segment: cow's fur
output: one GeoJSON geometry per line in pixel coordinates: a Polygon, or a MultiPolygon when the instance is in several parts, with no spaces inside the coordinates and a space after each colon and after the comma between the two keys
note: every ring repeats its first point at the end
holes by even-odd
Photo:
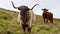
{"type": "Polygon", "coordinates": [[[29,10],[25,15],[24,13],[24,17],[21,13],[22,12],[19,12],[18,17],[18,21],[20,24],[20,26],[21,24],[23,29],[25,32],[25,29],[27,26],[29,33],[32,27],[32,23],[35,22],[36,19],[34,14],[32,10],[29,10]]]}
{"type": "Polygon", "coordinates": [[[20,11],[18,15],[18,23],[20,23],[21,24],[24,31],[24,33],[27,26],[28,32],[32,31],[31,30],[32,26],[32,24],[35,20],[36,19],[34,14],[32,10],[36,5],[37,5],[39,4],[34,5],[31,9],[26,6],[15,7],[13,1],[12,4],[15,9],[21,10],[20,11]]]}
{"type": "Polygon", "coordinates": [[[43,10],[43,14],[42,15],[45,23],[46,22],[47,24],[48,20],[52,23],[53,23],[53,14],[50,12],[48,12],[48,9],[44,8],[45,9],[41,9],[43,10]]]}

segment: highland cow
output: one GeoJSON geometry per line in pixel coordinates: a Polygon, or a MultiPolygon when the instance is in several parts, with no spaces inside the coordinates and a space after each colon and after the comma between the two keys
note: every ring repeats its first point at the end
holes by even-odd
{"type": "Polygon", "coordinates": [[[48,12],[48,9],[44,8],[45,9],[41,9],[43,10],[43,14],[42,15],[45,23],[46,22],[47,24],[48,20],[52,23],[53,23],[53,14],[50,12],[48,12]]]}
{"type": "Polygon", "coordinates": [[[31,33],[32,23],[35,22],[35,15],[32,10],[33,10],[33,8],[37,5],[39,4],[34,5],[31,9],[26,6],[15,7],[12,1],[13,8],[14,7],[16,9],[20,10],[19,14],[18,15],[18,22],[21,24],[24,31],[24,33],[27,27],[29,33],[30,31],[31,33]]]}

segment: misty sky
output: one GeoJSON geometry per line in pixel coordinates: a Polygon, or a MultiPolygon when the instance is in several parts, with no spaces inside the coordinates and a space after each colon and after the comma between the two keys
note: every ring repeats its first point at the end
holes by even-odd
{"type": "Polygon", "coordinates": [[[35,14],[42,15],[42,12],[44,12],[40,9],[45,8],[49,9],[49,12],[52,12],[54,14],[54,18],[60,18],[60,0],[0,0],[0,8],[6,8],[4,9],[14,10],[18,11],[18,10],[13,8],[11,2],[12,1],[13,1],[15,6],[17,7],[23,5],[25,5],[29,7],[30,8],[31,8],[36,4],[40,4],[33,9],[33,10],[35,14]]]}

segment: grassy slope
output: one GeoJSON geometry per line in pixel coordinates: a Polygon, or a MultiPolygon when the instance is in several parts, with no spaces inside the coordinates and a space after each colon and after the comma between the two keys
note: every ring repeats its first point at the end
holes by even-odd
{"type": "MultiPolygon", "coordinates": [[[[0,34],[7,34],[8,30],[9,32],[10,30],[11,34],[23,34],[23,31],[21,27],[19,27],[19,25],[17,23],[17,17],[18,13],[17,12],[13,12],[8,10],[0,9],[0,34]]],[[[37,19],[35,23],[33,25],[31,34],[60,34],[60,20],[56,19],[54,19],[54,23],[53,24],[49,23],[45,24],[47,23],[44,23],[42,17],[37,15],[36,17],[37,19]]],[[[27,32],[27,34],[28,34],[28,33],[27,32]]]]}

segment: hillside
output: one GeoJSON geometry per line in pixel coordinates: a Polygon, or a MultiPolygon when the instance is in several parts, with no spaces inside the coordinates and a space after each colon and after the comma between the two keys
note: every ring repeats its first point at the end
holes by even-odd
{"type": "MultiPolygon", "coordinates": [[[[1,9],[0,7],[0,34],[8,34],[9,30],[10,32],[10,34],[24,34],[22,28],[18,26],[20,25],[17,24],[17,18],[18,12],[14,12],[13,10],[13,12],[9,10],[1,9]]],[[[47,23],[44,23],[42,17],[38,15],[36,15],[36,21],[37,22],[33,23],[32,32],[30,34],[60,34],[60,19],[54,19],[54,23],[53,24],[49,23],[45,24],[47,23]]],[[[27,32],[26,30],[27,34],[29,34],[28,32],[27,32]]]]}

